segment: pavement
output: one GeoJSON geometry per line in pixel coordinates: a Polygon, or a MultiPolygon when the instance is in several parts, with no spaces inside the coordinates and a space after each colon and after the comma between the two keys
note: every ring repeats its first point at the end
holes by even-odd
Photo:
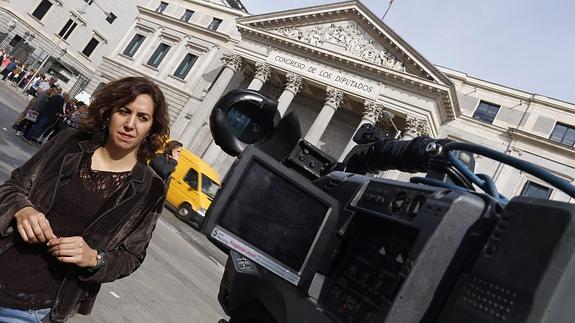
{"type": "MultiPolygon", "coordinates": [[[[176,218],[168,209],[164,209],[151,240],[144,263],[136,272],[127,277],[108,284],[103,284],[91,315],[87,316],[79,315],[72,319],[70,323],[79,322],[87,323],[104,322],[216,322],[222,318],[226,318],[217,300],[217,294],[225,263],[226,255],[210,243],[200,232],[176,218]]],[[[18,137],[10,127],[20,111],[24,108],[27,102],[23,96],[5,82],[0,81],[0,183],[8,179],[12,170],[22,164],[39,149],[39,145],[30,143],[18,137]]]]}

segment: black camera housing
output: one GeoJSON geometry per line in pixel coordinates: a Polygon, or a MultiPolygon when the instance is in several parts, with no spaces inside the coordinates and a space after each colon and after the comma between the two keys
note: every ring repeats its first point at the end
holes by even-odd
{"type": "MultiPolygon", "coordinates": [[[[430,138],[416,138],[410,142],[387,142],[387,135],[369,127],[363,127],[356,138],[361,143],[375,139],[380,146],[363,145],[337,166],[334,159],[303,140],[297,119],[293,113],[278,121],[273,111],[276,102],[254,91],[235,90],[235,99],[224,96],[212,113],[212,132],[226,128],[225,136],[233,136],[224,113],[242,97],[255,99],[268,112],[257,117],[260,123],[276,125],[268,132],[262,132],[249,143],[235,138],[219,138],[216,143],[230,146],[221,148],[239,156],[224,180],[221,188],[207,212],[203,231],[211,241],[230,254],[221,283],[218,299],[233,323],[351,322],[471,322],[572,322],[571,308],[575,307],[575,271],[568,269],[575,261],[575,207],[567,203],[518,197],[513,199],[504,207],[490,195],[470,191],[471,183],[463,180],[460,172],[449,169],[460,185],[450,185],[445,172],[432,174],[434,186],[377,178],[346,172],[345,161],[353,160],[357,169],[400,169],[417,172],[422,163],[432,165],[425,170],[438,170],[450,163],[446,160],[429,158],[420,146],[430,143],[430,138]]],[[[260,108],[246,106],[242,110],[246,116],[260,108]]]]}

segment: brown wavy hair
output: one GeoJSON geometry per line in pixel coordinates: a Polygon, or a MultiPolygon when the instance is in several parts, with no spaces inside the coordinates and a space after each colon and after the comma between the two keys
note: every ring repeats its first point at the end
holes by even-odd
{"type": "Polygon", "coordinates": [[[171,156],[173,150],[178,148],[183,147],[183,144],[175,140],[172,140],[165,145],[163,154],[166,156],[171,156]]]}
{"type": "Polygon", "coordinates": [[[155,152],[162,148],[165,141],[169,136],[169,119],[167,103],[163,94],[159,87],[150,79],[143,77],[126,77],[106,84],[95,93],[92,101],[89,106],[87,117],[81,121],[78,128],[86,131],[98,133],[102,136],[102,143],[105,143],[108,135],[107,130],[108,123],[112,114],[120,108],[129,104],[135,100],[138,95],[147,94],[151,96],[154,105],[153,118],[153,123],[148,136],[140,145],[137,155],[137,159],[141,162],[145,162],[154,156],[155,152]]]}

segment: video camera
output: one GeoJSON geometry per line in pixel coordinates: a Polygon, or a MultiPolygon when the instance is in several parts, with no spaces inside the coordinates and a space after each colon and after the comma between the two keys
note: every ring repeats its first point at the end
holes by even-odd
{"type": "Polygon", "coordinates": [[[575,187],[536,166],[480,146],[424,137],[408,141],[396,140],[370,125],[362,126],[354,138],[358,143],[341,163],[302,139],[298,118],[292,113],[281,118],[276,108],[277,102],[256,91],[233,90],[221,98],[211,114],[210,123],[215,142],[229,155],[238,156],[207,212],[203,232],[215,245],[230,253],[217,298],[232,322],[333,322],[344,323],[367,322],[572,322],[570,310],[575,304],[575,271],[569,268],[575,260],[575,210],[572,204],[522,197],[507,200],[497,192],[492,180],[483,174],[475,175],[469,168],[472,154],[480,154],[509,164],[539,177],[575,197],[575,187]],[[432,174],[424,178],[414,178],[408,183],[365,175],[387,169],[432,174]]]}

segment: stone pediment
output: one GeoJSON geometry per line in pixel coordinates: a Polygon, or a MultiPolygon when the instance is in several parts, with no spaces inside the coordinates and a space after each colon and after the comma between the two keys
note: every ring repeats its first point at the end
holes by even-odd
{"type": "Polygon", "coordinates": [[[352,57],[380,66],[402,72],[406,72],[406,68],[404,64],[381,44],[372,37],[355,21],[339,21],[315,25],[300,26],[270,28],[270,32],[314,46],[352,57]]]}
{"type": "Polygon", "coordinates": [[[349,1],[345,2],[284,11],[274,13],[250,16],[237,19],[237,26],[243,36],[250,34],[260,33],[279,38],[278,42],[283,43],[283,39],[288,39],[299,45],[319,49],[324,52],[333,54],[337,61],[341,62],[341,56],[348,57],[375,67],[379,67],[424,79],[440,85],[450,86],[451,82],[429,62],[385,24],[359,1],[349,1]]]}

